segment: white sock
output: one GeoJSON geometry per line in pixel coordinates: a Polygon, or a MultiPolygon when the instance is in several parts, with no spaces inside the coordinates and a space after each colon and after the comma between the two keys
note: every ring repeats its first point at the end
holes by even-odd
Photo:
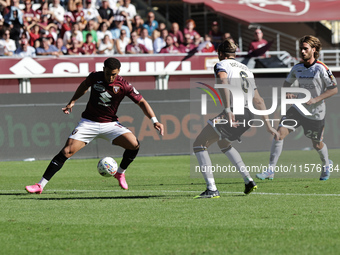
{"type": "Polygon", "coordinates": [[[213,175],[213,174],[211,171],[211,167],[212,165],[211,160],[209,156],[208,151],[204,150],[196,152],[195,152],[201,171],[202,174],[205,180],[207,185],[207,189],[211,190],[212,191],[216,191],[217,189],[213,175]]]}
{"type": "Polygon", "coordinates": [[[43,189],[49,181],[47,180],[43,177],[42,178],[39,182],[38,185],[39,183],[42,187],[43,189]]]}
{"type": "Polygon", "coordinates": [[[118,170],[116,171],[119,173],[124,174],[126,170],[127,169],[123,169],[119,166],[118,170]]]}
{"type": "Polygon", "coordinates": [[[239,153],[236,149],[232,147],[232,148],[224,152],[225,154],[232,163],[237,169],[241,175],[244,180],[245,184],[247,184],[251,181],[253,181],[253,180],[246,168],[246,167],[239,153]]]}
{"type": "Polygon", "coordinates": [[[282,151],[283,145],[283,140],[277,140],[273,139],[271,147],[270,154],[269,165],[268,172],[274,172],[275,168],[275,167],[280,156],[282,151]]]}
{"type": "Polygon", "coordinates": [[[329,165],[328,150],[328,149],[325,143],[323,143],[323,148],[317,151],[319,153],[321,161],[322,161],[323,165],[327,166],[329,165]]]}

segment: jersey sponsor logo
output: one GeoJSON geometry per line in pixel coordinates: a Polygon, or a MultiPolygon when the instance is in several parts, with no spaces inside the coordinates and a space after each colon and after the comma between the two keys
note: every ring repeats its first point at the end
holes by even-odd
{"type": "Polygon", "coordinates": [[[106,91],[102,93],[100,93],[101,97],[98,98],[102,101],[97,103],[100,105],[105,106],[107,106],[105,107],[111,106],[111,102],[110,104],[112,96],[106,91]]]}
{"type": "Polygon", "coordinates": [[[95,90],[101,92],[105,91],[105,89],[104,85],[103,85],[96,83],[97,84],[93,84],[95,85],[93,86],[95,90]]]}
{"type": "Polygon", "coordinates": [[[139,93],[140,92],[136,90],[134,86],[133,89],[134,93],[138,95],[139,93]]]}
{"type": "Polygon", "coordinates": [[[120,86],[113,86],[113,91],[116,95],[120,90],[120,86]]]}

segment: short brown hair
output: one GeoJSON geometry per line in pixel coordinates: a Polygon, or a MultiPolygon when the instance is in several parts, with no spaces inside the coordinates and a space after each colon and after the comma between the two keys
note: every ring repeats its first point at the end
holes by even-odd
{"type": "Polygon", "coordinates": [[[310,35],[306,35],[301,38],[300,38],[299,42],[300,48],[304,42],[305,43],[309,44],[312,48],[315,48],[314,57],[316,59],[318,59],[320,50],[322,49],[322,45],[320,41],[317,37],[310,35]]]}

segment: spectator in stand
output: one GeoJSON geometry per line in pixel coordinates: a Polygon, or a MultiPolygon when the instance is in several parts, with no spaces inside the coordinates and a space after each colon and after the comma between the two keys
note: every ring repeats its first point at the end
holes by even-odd
{"type": "Polygon", "coordinates": [[[66,31],[70,31],[72,27],[72,23],[74,23],[74,18],[71,12],[66,12],[64,16],[65,20],[64,18],[64,23],[62,24],[59,36],[62,38],[63,38],[66,31]]]}
{"type": "Polygon", "coordinates": [[[184,38],[186,34],[189,34],[192,40],[193,40],[196,34],[200,34],[195,30],[194,29],[196,26],[195,21],[191,19],[188,19],[186,22],[186,27],[184,29],[184,38]]]}
{"type": "Polygon", "coordinates": [[[211,28],[210,32],[209,30],[209,35],[211,39],[211,41],[214,46],[214,48],[218,49],[217,48],[222,41],[223,34],[220,30],[219,25],[217,21],[213,21],[211,28]]]}
{"type": "Polygon", "coordinates": [[[129,44],[130,40],[126,35],[126,31],[123,29],[122,28],[119,38],[115,40],[115,52],[119,54],[125,54],[125,50],[127,45],[129,44]]]}
{"type": "Polygon", "coordinates": [[[65,11],[64,7],[61,5],[60,4],[60,0],[53,0],[51,4],[49,6],[49,10],[51,13],[51,17],[54,21],[55,22],[61,24],[59,25],[63,24],[65,11]]]}
{"type": "MultiPolygon", "coordinates": [[[[115,41],[118,37],[119,38],[121,30],[124,29],[126,31],[126,35],[129,39],[130,37],[130,33],[131,31],[129,27],[124,25],[124,23],[125,17],[120,15],[116,15],[118,16],[115,16],[115,29],[111,30],[112,36],[112,37],[115,41]]],[[[128,20],[128,25],[129,23],[131,27],[131,24],[128,20]]]]}
{"type": "Polygon", "coordinates": [[[198,47],[202,42],[203,40],[204,39],[199,36],[201,35],[196,34],[194,38],[193,45],[194,43],[195,47],[198,47]]]}
{"type": "Polygon", "coordinates": [[[14,40],[10,39],[10,29],[5,29],[3,36],[3,39],[0,40],[0,43],[1,55],[10,56],[12,56],[14,53],[16,49],[16,45],[14,40]]]}
{"type": "Polygon", "coordinates": [[[93,5],[91,0],[86,0],[86,9],[85,7],[83,11],[84,11],[85,15],[84,17],[87,22],[90,20],[94,20],[95,21],[97,26],[96,30],[98,29],[98,25],[102,23],[102,19],[99,14],[98,10],[93,5]]]}
{"type": "Polygon", "coordinates": [[[66,47],[65,47],[63,43],[63,39],[62,38],[58,38],[56,41],[56,46],[59,52],[59,55],[67,55],[67,51],[68,51],[66,47]]]}
{"type": "Polygon", "coordinates": [[[110,39],[111,43],[113,43],[113,40],[111,31],[108,30],[108,26],[106,22],[102,22],[99,27],[99,30],[95,33],[97,33],[97,46],[98,48],[101,42],[104,38],[105,35],[108,35],[110,39]]]}
{"type": "Polygon", "coordinates": [[[84,55],[85,53],[83,49],[80,45],[80,41],[79,43],[75,37],[72,37],[71,42],[72,40],[71,46],[68,50],[68,55],[84,55]]]}
{"type": "MultiPolygon", "coordinates": [[[[191,34],[185,34],[184,37],[184,43],[180,45],[179,49],[180,49],[182,53],[187,53],[194,49],[195,47],[196,49],[196,45],[195,45],[193,40],[190,35],[191,34]]],[[[198,36],[200,35],[195,35],[198,36]]]]}
{"type": "Polygon", "coordinates": [[[32,8],[32,1],[30,0],[25,0],[24,5],[25,3],[25,8],[23,10],[23,23],[25,27],[26,27],[32,23],[33,22],[37,22],[39,20],[39,16],[36,11],[35,12],[32,8]]]}
{"type": "MultiPolygon", "coordinates": [[[[116,12],[119,7],[119,6],[123,5],[123,1],[117,0],[108,0],[109,7],[115,12],[116,12]]],[[[95,8],[99,9],[102,5],[102,0],[92,0],[92,4],[95,8]]]]}
{"type": "Polygon", "coordinates": [[[49,43],[50,45],[54,45],[55,47],[55,41],[52,34],[49,34],[45,37],[49,39],[49,43]]]}
{"type": "Polygon", "coordinates": [[[118,13],[124,12],[127,13],[127,17],[125,18],[131,22],[132,22],[135,15],[137,14],[135,6],[132,3],[131,5],[131,0],[124,0],[123,3],[123,5],[118,8],[118,13]]]}
{"type": "Polygon", "coordinates": [[[135,15],[133,20],[132,27],[132,31],[136,31],[139,36],[140,36],[141,32],[144,27],[144,25],[143,27],[144,22],[140,15],[136,14],[138,15],[135,15]]]}
{"type": "Polygon", "coordinates": [[[76,40],[79,42],[83,42],[83,37],[82,33],[79,29],[79,24],[76,22],[72,24],[72,26],[71,31],[66,31],[63,38],[64,44],[67,48],[71,47],[71,42],[72,44],[71,37],[76,37],[76,40]]]}
{"type": "Polygon", "coordinates": [[[222,38],[222,42],[223,42],[227,39],[231,38],[231,34],[229,32],[225,32],[224,34],[223,32],[222,38]]]}
{"type": "Polygon", "coordinates": [[[27,39],[25,38],[20,41],[20,45],[19,48],[16,49],[15,54],[16,56],[21,57],[35,57],[36,55],[36,51],[34,47],[30,46],[27,39]]]}
{"type": "Polygon", "coordinates": [[[108,0],[102,0],[102,4],[98,11],[99,14],[101,18],[101,22],[105,22],[109,25],[107,26],[111,29],[114,29],[114,18],[115,14],[113,10],[109,7],[109,3],[108,0]]]}
{"type": "Polygon", "coordinates": [[[34,42],[38,39],[40,38],[40,28],[38,24],[34,23],[33,23],[27,27],[27,31],[29,32],[29,39],[30,37],[29,42],[30,46],[34,47],[34,42]]]}
{"type": "Polygon", "coordinates": [[[9,26],[10,30],[10,38],[14,40],[17,48],[21,44],[19,43],[21,32],[21,30],[23,26],[23,22],[22,15],[21,11],[16,8],[18,7],[14,7],[12,6],[9,13],[4,17],[5,19],[5,23],[9,26]],[[21,13],[21,16],[19,16],[19,13],[21,13]]]}
{"type": "Polygon", "coordinates": [[[97,54],[109,55],[113,55],[114,53],[114,47],[110,40],[109,36],[107,35],[105,35],[104,38],[100,44],[98,48],[97,54]]]}
{"type": "Polygon", "coordinates": [[[206,34],[204,38],[204,41],[199,44],[197,50],[198,52],[207,53],[215,52],[215,48],[213,44],[211,42],[211,36],[208,34],[206,34]]]}
{"type": "Polygon", "coordinates": [[[159,22],[158,28],[156,28],[160,31],[161,31],[165,29],[167,29],[166,24],[163,22],[159,22]]]}
{"type": "Polygon", "coordinates": [[[84,44],[83,45],[84,54],[87,55],[96,55],[96,45],[97,44],[93,43],[93,37],[91,33],[88,33],[86,36],[86,40],[84,44]]]}
{"type": "MultiPolygon", "coordinates": [[[[263,33],[261,29],[259,28],[257,28],[254,33],[254,40],[250,43],[248,52],[250,53],[257,49],[261,48],[267,44],[268,42],[264,39],[263,38],[263,33]]],[[[265,57],[266,55],[267,54],[263,54],[262,57],[265,57]]]]}
{"type": "Polygon", "coordinates": [[[151,36],[153,31],[158,28],[158,23],[155,19],[155,14],[153,12],[149,12],[147,16],[147,20],[143,25],[144,27],[148,29],[148,35],[151,36]]]}
{"type": "Polygon", "coordinates": [[[155,42],[155,40],[161,36],[161,35],[160,31],[156,30],[154,30],[151,37],[152,41],[155,42]]]}
{"type": "Polygon", "coordinates": [[[182,53],[182,51],[174,45],[174,41],[171,35],[167,35],[169,36],[166,36],[165,43],[166,41],[166,46],[161,49],[159,53],[166,53],[175,54],[182,53]]]}
{"type": "MultiPolygon", "coordinates": [[[[4,19],[0,11],[0,31],[3,29],[4,19]]],[[[2,0],[0,0],[0,1],[1,1],[2,0]]]]}
{"type": "Polygon", "coordinates": [[[23,13],[22,12],[20,8],[20,4],[19,2],[21,1],[17,0],[7,0],[5,1],[4,1],[3,5],[4,7],[2,13],[4,17],[9,13],[11,12],[11,9],[15,9],[19,10],[19,14],[18,15],[22,18],[23,13]]]}
{"type": "Polygon", "coordinates": [[[46,0],[45,2],[41,2],[41,3],[40,7],[36,10],[37,15],[39,16],[38,19],[39,20],[43,14],[48,15],[49,19],[51,17],[48,5],[48,3],[46,0]]]}
{"type": "Polygon", "coordinates": [[[83,42],[87,41],[86,40],[86,35],[89,33],[91,33],[93,38],[93,42],[97,43],[98,42],[97,35],[97,31],[95,29],[95,22],[92,20],[91,20],[87,23],[86,30],[82,31],[83,37],[83,42]]]}
{"type": "Polygon", "coordinates": [[[57,30],[58,30],[58,26],[54,23],[49,23],[47,15],[43,15],[42,14],[41,19],[38,23],[38,24],[40,28],[40,32],[44,34],[47,34],[51,27],[53,27],[57,30]]]}
{"type": "Polygon", "coordinates": [[[168,35],[168,31],[167,29],[163,29],[161,32],[161,36],[155,39],[154,42],[153,47],[154,45],[154,51],[155,53],[159,53],[160,52],[162,48],[166,46],[166,42],[165,39],[168,35]]]}
{"type": "Polygon", "coordinates": [[[59,56],[59,51],[56,46],[52,45],[50,45],[50,42],[48,38],[42,38],[42,45],[38,48],[36,50],[36,55],[48,55],[59,56]]]}
{"type": "Polygon", "coordinates": [[[183,33],[180,31],[179,26],[177,22],[173,22],[171,28],[169,35],[170,34],[173,38],[175,47],[179,47],[180,44],[183,44],[184,40],[183,33]]]}
{"type": "Polygon", "coordinates": [[[141,35],[137,40],[137,41],[139,44],[143,44],[147,49],[150,54],[154,53],[153,52],[153,43],[151,39],[150,39],[148,35],[148,31],[145,27],[142,31],[141,35]]]}
{"type": "Polygon", "coordinates": [[[139,44],[137,40],[138,38],[137,32],[135,31],[134,30],[131,34],[131,43],[126,46],[125,54],[138,54],[149,53],[148,50],[143,44],[139,44]]]}
{"type": "Polygon", "coordinates": [[[42,38],[40,38],[36,40],[35,39],[33,47],[35,48],[36,51],[40,46],[41,48],[42,43],[41,42],[42,38]]]}
{"type": "Polygon", "coordinates": [[[81,31],[85,29],[87,22],[85,19],[85,13],[83,9],[83,7],[82,0],[69,0],[68,5],[69,6],[68,9],[73,15],[75,21],[79,23],[80,29],[81,31]]]}

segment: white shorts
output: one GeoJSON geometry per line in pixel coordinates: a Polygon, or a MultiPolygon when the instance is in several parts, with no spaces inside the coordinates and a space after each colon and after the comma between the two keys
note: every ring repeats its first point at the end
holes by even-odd
{"type": "Polygon", "coordinates": [[[94,139],[98,138],[102,138],[112,143],[113,140],[123,134],[128,133],[133,133],[129,129],[124,126],[117,121],[104,123],[96,122],[83,118],[82,117],[77,126],[73,131],[69,137],[70,138],[84,142],[88,144],[94,139]]]}

